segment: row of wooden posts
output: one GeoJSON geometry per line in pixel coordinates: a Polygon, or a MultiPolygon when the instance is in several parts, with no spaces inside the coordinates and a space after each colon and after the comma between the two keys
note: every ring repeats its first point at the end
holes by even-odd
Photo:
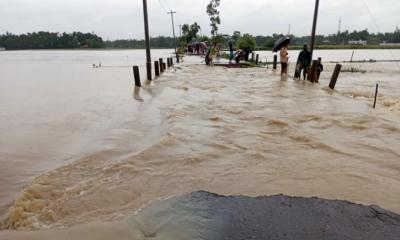
{"type": "MultiPolygon", "coordinates": [[[[335,87],[342,68],[342,65],[340,64],[336,64],[335,68],[332,75],[329,86],[333,91],[335,87]]],[[[318,62],[317,60],[313,60],[309,75],[309,80],[314,83],[315,81],[316,83],[317,75],[317,70],[318,62]]],[[[376,85],[373,108],[375,109],[376,107],[377,100],[378,94],[379,84],[376,84],[376,85]]],[[[275,71],[277,68],[277,55],[274,55],[273,68],[275,71]]],[[[353,53],[354,55],[354,50],[353,53]]]]}
{"type": "MultiPolygon", "coordinates": [[[[163,59],[164,58],[159,58],[159,60],[158,61],[154,61],[155,76],[158,77],[168,68],[172,67],[174,65],[172,57],[168,57],[166,64],[163,59]]],[[[133,71],[135,82],[135,86],[140,87],[141,87],[141,82],[139,68],[138,66],[133,66],[133,71]]],[[[149,69],[148,65],[147,67],[146,65],[147,69],[149,69]]]]}
{"type": "MultiPolygon", "coordinates": [[[[341,71],[342,65],[340,64],[336,64],[329,86],[332,90],[335,88],[337,80],[341,71]]],[[[313,60],[309,74],[308,79],[309,80],[313,83],[317,82],[317,72],[318,62],[317,60],[313,60]]],[[[273,66],[273,70],[276,70],[277,68],[277,55],[274,55],[273,66]]]]}
{"type": "Polygon", "coordinates": [[[257,65],[258,65],[259,61],[259,54],[256,54],[252,53],[251,61],[257,65]]]}
{"type": "MultiPolygon", "coordinates": [[[[164,62],[163,58],[159,58],[159,60],[154,62],[155,76],[158,77],[168,68],[172,67],[174,65],[173,61],[173,57],[167,58],[167,63],[164,62]]],[[[342,65],[340,64],[336,64],[329,86],[332,90],[335,88],[337,80],[341,71],[342,65]]],[[[313,60],[309,75],[309,80],[313,83],[317,81],[317,70],[318,62],[317,60],[313,60]]],[[[135,86],[141,87],[141,83],[139,70],[139,66],[133,66],[133,70],[135,82],[135,86]]],[[[252,61],[258,66],[259,58],[259,54],[252,53],[252,61]]],[[[375,92],[374,103],[373,108],[375,108],[377,99],[379,85],[377,83],[375,92]]],[[[275,71],[277,68],[277,55],[274,55],[273,68],[275,71]]],[[[151,69],[152,68],[146,65],[147,69],[151,69]]]]}

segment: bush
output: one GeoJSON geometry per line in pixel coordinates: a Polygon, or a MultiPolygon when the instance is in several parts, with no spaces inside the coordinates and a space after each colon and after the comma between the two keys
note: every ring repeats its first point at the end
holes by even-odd
{"type": "Polygon", "coordinates": [[[242,49],[249,48],[253,51],[254,50],[256,46],[256,42],[254,37],[248,34],[244,34],[243,36],[238,39],[237,44],[237,48],[242,49]]]}

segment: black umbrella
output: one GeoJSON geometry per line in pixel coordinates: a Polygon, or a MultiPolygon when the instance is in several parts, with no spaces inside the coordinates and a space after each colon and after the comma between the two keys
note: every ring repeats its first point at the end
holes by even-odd
{"type": "Polygon", "coordinates": [[[291,39],[289,37],[285,36],[286,37],[282,37],[278,40],[276,42],[274,45],[273,50],[273,52],[278,52],[284,45],[289,44],[291,39]]]}

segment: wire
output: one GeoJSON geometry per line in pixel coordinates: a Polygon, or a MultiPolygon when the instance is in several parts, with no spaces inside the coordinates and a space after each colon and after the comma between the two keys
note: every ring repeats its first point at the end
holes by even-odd
{"type": "Polygon", "coordinates": [[[164,4],[163,4],[161,0],[158,0],[159,3],[164,10],[165,11],[167,11],[167,9],[164,4]]]}
{"type": "MultiPolygon", "coordinates": [[[[383,33],[382,32],[369,7],[366,1],[367,0],[360,0],[362,1],[370,16],[372,21],[376,28],[379,33],[383,33]]],[[[400,70],[400,66],[398,60],[399,59],[396,59],[392,51],[392,50],[388,49],[390,50],[388,50],[398,69],[400,70]]]]}
{"type": "Polygon", "coordinates": [[[378,32],[382,32],[380,30],[380,28],[377,23],[368,5],[365,0],[362,0],[362,1],[370,16],[373,23],[378,31],[378,32]]]}

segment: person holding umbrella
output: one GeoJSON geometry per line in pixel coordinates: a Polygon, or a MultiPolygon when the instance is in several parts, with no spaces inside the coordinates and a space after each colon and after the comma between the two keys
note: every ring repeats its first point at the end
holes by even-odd
{"type": "Polygon", "coordinates": [[[280,54],[281,70],[281,76],[283,76],[283,74],[287,74],[289,55],[288,52],[288,44],[285,44],[280,50],[280,54]]]}
{"type": "Polygon", "coordinates": [[[281,77],[283,74],[287,74],[288,64],[289,57],[288,54],[288,46],[290,42],[290,38],[286,36],[285,37],[281,37],[275,44],[273,48],[273,52],[277,52],[280,51],[281,72],[281,77]]]}

